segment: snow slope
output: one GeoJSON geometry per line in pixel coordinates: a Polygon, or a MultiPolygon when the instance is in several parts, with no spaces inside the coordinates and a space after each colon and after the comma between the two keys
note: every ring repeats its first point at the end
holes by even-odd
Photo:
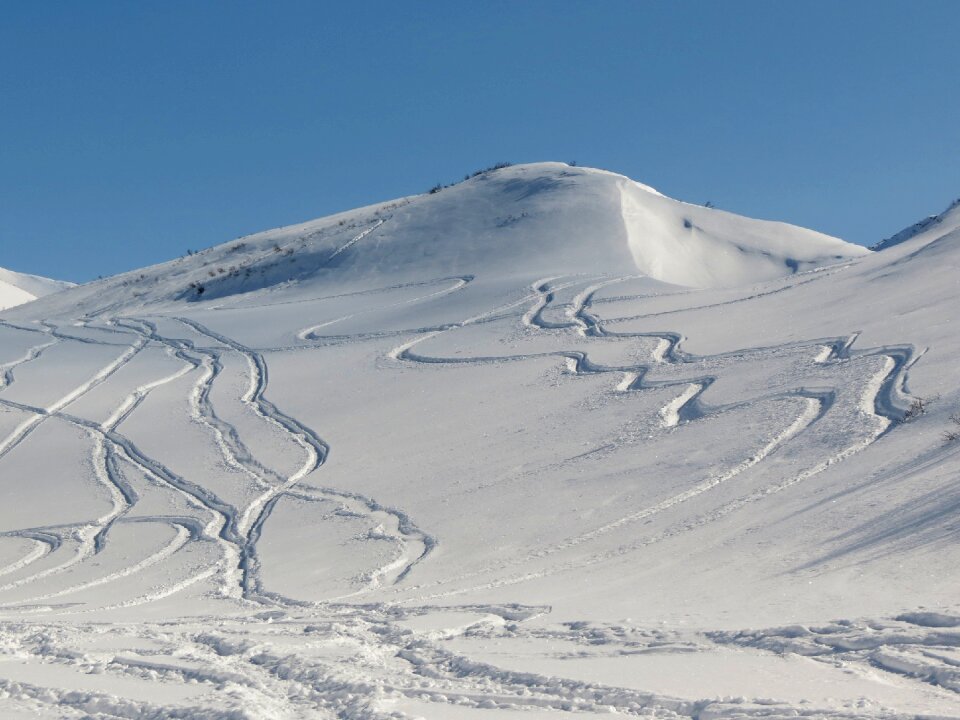
{"type": "Polygon", "coordinates": [[[31,301],[39,297],[54,293],[72,286],[72,283],[61,282],[38,276],[19,273],[0,268],[0,310],[2,310],[31,301]]]}
{"type": "Polygon", "coordinates": [[[545,163],[497,171],[451,188],[242,239],[174,262],[83,286],[2,313],[0,338],[0,715],[11,717],[397,718],[485,719],[608,716],[686,718],[960,718],[960,609],[957,598],[960,445],[943,438],[960,406],[960,334],[955,325],[960,229],[948,220],[882,252],[869,253],[808,231],[684,205],[610,173],[545,163]]]}
{"type": "Polygon", "coordinates": [[[241,238],[177,260],[88,284],[46,305],[44,312],[108,312],[113,308],[226,298],[294,283],[301,289],[354,282],[417,281],[425,277],[457,277],[481,270],[491,276],[567,273],[572,267],[583,273],[641,273],[659,281],[698,287],[716,287],[770,279],[864,255],[866,248],[787,224],[754,220],[670,199],[619,174],[556,163],[541,163],[511,167],[480,175],[436,193],[405,198],[241,238]]]}
{"type": "Polygon", "coordinates": [[[923,234],[945,235],[960,224],[960,198],[952,203],[945,211],[937,215],[931,215],[873,246],[873,250],[882,250],[899,244],[923,234]]]}

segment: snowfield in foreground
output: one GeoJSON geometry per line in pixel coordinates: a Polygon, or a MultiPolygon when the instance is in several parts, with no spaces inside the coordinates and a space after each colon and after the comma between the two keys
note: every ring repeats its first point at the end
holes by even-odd
{"type": "Polygon", "coordinates": [[[959,207],[875,253],[814,232],[677,202],[620,175],[551,163],[499,169],[442,190],[243,238],[179,260],[74,288],[3,312],[0,329],[0,714],[4,718],[422,718],[490,720],[607,716],[683,718],[960,718],[960,442],[945,439],[960,411],[959,207]]]}

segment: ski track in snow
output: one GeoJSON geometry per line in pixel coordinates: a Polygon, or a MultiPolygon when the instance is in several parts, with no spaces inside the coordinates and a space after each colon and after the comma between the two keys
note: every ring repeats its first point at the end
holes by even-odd
{"type": "MultiPolygon", "coordinates": [[[[77,535],[81,542],[73,555],[58,565],[0,586],[0,590],[9,590],[63,573],[104,550],[111,530],[137,501],[136,494],[117,471],[118,459],[130,464],[156,483],[174,489],[212,517],[199,535],[222,546],[221,583],[223,595],[232,596],[238,589],[245,599],[268,604],[295,604],[291,600],[262,589],[256,546],[264,525],[278,500],[291,493],[298,483],[322,465],[330,449],[315,432],[279,410],[263,396],[268,379],[266,362],[260,354],[185,318],[180,322],[224,348],[198,348],[188,341],[164,338],[148,320],[125,318],[94,328],[133,340],[126,353],[48,407],[35,407],[0,399],[4,405],[28,413],[28,418],[0,443],[0,459],[27,439],[42,422],[53,416],[85,430],[92,439],[95,476],[110,492],[113,510],[83,526],[50,531],[53,542],[37,540],[38,529],[8,532],[12,536],[32,539],[41,546],[1,571],[5,574],[16,572],[61,547],[64,533],[77,535]],[[200,486],[174,473],[155,458],[150,458],[115,429],[156,389],[194,371],[198,374],[190,400],[193,419],[213,433],[226,463],[244,471],[264,492],[245,508],[236,508],[200,486]],[[242,356],[249,367],[250,387],[240,400],[265,422],[287,434],[304,452],[303,465],[287,478],[259,463],[244,445],[235,429],[216,415],[209,397],[212,385],[221,372],[221,352],[234,352],[242,356]],[[185,364],[179,371],[133,390],[102,425],[65,412],[69,405],[108,379],[150,342],[164,347],[185,364]]],[[[332,501],[350,513],[386,519],[387,532],[397,545],[397,559],[368,574],[366,591],[390,580],[397,582],[432,551],[436,541],[418,529],[404,513],[356,494],[317,486],[296,491],[296,498],[308,501],[332,501]]],[[[69,594],[125,577],[170,555],[198,534],[191,531],[184,537],[183,521],[172,518],[155,518],[177,528],[179,539],[157,556],[91,582],[12,603],[19,606],[69,594]]],[[[53,324],[45,323],[36,332],[56,336],[56,341],[100,344],[95,340],[60,332],[53,324]]],[[[50,342],[35,347],[26,356],[5,366],[6,387],[13,382],[12,368],[37,359],[50,342]]],[[[470,279],[460,279],[455,288],[463,287],[470,279]]]]}
{"type": "MultiPolygon", "coordinates": [[[[858,406],[864,429],[859,438],[821,461],[654,534],[567,559],[564,553],[687,503],[760,467],[835,410],[835,390],[818,388],[761,394],[716,407],[703,399],[717,377],[651,380],[663,368],[694,366],[703,359],[683,353],[681,332],[616,333],[590,313],[598,291],[636,277],[544,277],[505,303],[459,321],[428,327],[348,335],[322,335],[323,328],[380,309],[437,299],[469,285],[472,275],[424,282],[424,286],[448,285],[400,302],[368,308],[301,329],[297,336],[314,348],[391,337],[404,338],[386,354],[393,363],[423,366],[516,362],[554,357],[575,376],[610,375],[621,395],[671,387],[677,394],[659,409],[659,422],[665,432],[762,401],[791,400],[801,408],[752,455],[672,496],[517,558],[425,585],[415,585],[417,565],[428,561],[438,541],[402,510],[361,495],[316,483],[331,449],[319,434],[266,399],[270,375],[264,353],[285,350],[248,347],[188,317],[172,318],[204,343],[163,335],[150,317],[88,318],[79,325],[116,339],[116,343],[69,333],[51,322],[28,328],[0,321],[0,325],[45,336],[22,356],[0,366],[0,405],[28,415],[0,444],[0,466],[50,418],[83,430],[90,441],[93,476],[110,497],[110,511],[76,526],[27,528],[0,533],[26,543],[26,553],[0,568],[1,656],[172,688],[202,688],[208,696],[161,703],[119,697],[93,690],[64,690],[0,676],[0,697],[49,716],[228,718],[277,717],[412,718],[400,709],[405,698],[431,704],[440,718],[448,708],[691,718],[907,718],[879,707],[826,709],[767,700],[687,700],[634,690],[499,668],[451,650],[443,640],[468,632],[478,638],[514,638],[565,643],[574,651],[628,654],[669,643],[693,651],[732,646],[758,652],[795,653],[828,664],[872,670],[960,694],[960,618],[921,612],[892,619],[751,631],[681,634],[585,623],[554,627],[526,624],[550,611],[540,607],[444,604],[442,611],[486,618],[439,635],[409,630],[403,621],[438,610],[431,601],[489,588],[501,587],[611,559],[706,524],[800,482],[869,447],[903,417],[910,403],[904,380],[917,355],[909,345],[853,351],[857,333],[774,348],[750,348],[714,358],[745,358],[758,353],[823,348],[809,363],[823,366],[880,357],[884,365],[862,377],[858,406]],[[288,598],[264,586],[258,544],[277,504],[284,498],[321,503],[369,520],[396,547],[393,560],[366,573],[355,592],[321,602],[288,598]],[[226,502],[197,480],[177,475],[162,459],[146,454],[121,430],[152,394],[190,376],[189,417],[213,443],[225,465],[247,476],[258,494],[242,508],[226,502]],[[572,333],[583,342],[647,339],[657,343],[648,361],[622,366],[599,365],[580,349],[510,355],[434,356],[421,351],[430,341],[458,329],[513,317],[531,333],[572,333]],[[119,356],[53,403],[40,407],[4,399],[2,391],[16,383],[16,368],[43,361],[44,351],[61,342],[117,346],[119,356]],[[237,428],[218,414],[210,395],[229,355],[243,359],[250,383],[238,401],[262,425],[280,433],[303,457],[300,466],[288,475],[257,459],[237,428]],[[146,605],[212,581],[231,610],[217,621],[123,624],[84,623],[83,615],[146,605]],[[125,392],[102,423],[69,412],[72,403],[110,380],[146,347],[163,348],[181,367],[125,392]],[[217,548],[218,562],[107,603],[70,607],[71,596],[133,578],[202,543],[217,548]],[[174,534],[150,553],[74,582],[70,574],[104,553],[116,528],[152,523],[169,526],[174,534]],[[140,499],[126,472],[179,497],[197,515],[129,515],[140,499]],[[154,650],[100,650],[86,646],[90,638],[150,638],[154,650]],[[374,590],[396,594],[397,603],[363,602],[374,590]],[[73,621],[43,625],[41,617],[54,611],[73,621]],[[33,573],[29,568],[49,559],[57,561],[33,573]],[[353,648],[345,660],[336,648],[353,648]],[[305,638],[315,651],[303,654],[305,638]]],[[[330,254],[331,261],[385,222],[382,218],[330,254]]],[[[828,272],[798,281],[813,282],[828,272]]]]}
{"type": "MultiPolygon", "coordinates": [[[[20,358],[0,365],[0,392],[14,383],[14,372],[17,367],[37,360],[46,349],[56,344],[60,341],[57,339],[33,346],[20,358]]],[[[4,325],[1,321],[0,325],[4,325]]]]}
{"type": "MultiPolygon", "coordinates": [[[[397,361],[428,365],[463,365],[522,361],[553,356],[564,361],[570,373],[577,376],[611,373],[624,377],[616,388],[621,392],[640,392],[646,389],[680,387],[681,393],[659,410],[664,426],[694,421],[762,400],[792,397],[805,400],[804,410],[780,433],[755,454],[725,472],[710,478],[661,502],[554,545],[541,547],[531,555],[504,560],[480,570],[437,581],[434,586],[445,585],[527,564],[597,538],[628,523],[638,522],[688,501],[732,479],[761,462],[825,415],[833,403],[832,392],[799,389],[792,392],[762,395],[723,407],[705,407],[700,398],[717,378],[708,375],[698,380],[665,381],[647,380],[645,376],[659,364],[690,365],[701,359],[682,352],[680,333],[612,333],[589,312],[594,296],[600,289],[636,277],[628,276],[594,283],[575,296],[563,314],[569,319],[564,323],[542,320],[556,293],[584,282],[576,279],[554,284],[559,278],[545,278],[531,284],[533,302],[520,320],[525,326],[545,330],[573,330],[583,337],[620,339],[652,338],[660,341],[651,363],[625,367],[608,367],[590,361],[588,353],[577,350],[508,355],[437,357],[414,352],[413,348],[441,335],[484,319],[483,315],[422,334],[392,349],[387,355],[397,361]]],[[[905,371],[911,363],[913,347],[883,347],[858,353],[857,358],[880,356],[887,362],[884,371],[866,379],[860,409],[865,416],[878,421],[867,437],[790,478],[743,496],[718,508],[707,517],[683,523],[683,531],[691,530],[815,475],[872,444],[895,423],[902,419],[910,403],[904,389],[905,371]]],[[[667,532],[657,537],[541,570],[529,571],[484,583],[420,596],[420,602],[523,582],[607,560],[677,533],[667,532]]],[[[822,351],[812,362],[823,364],[850,360],[851,347],[859,333],[848,336],[796,344],[792,347],[822,346],[822,351]]],[[[749,348],[733,354],[764,352],[771,348],[749,348]]],[[[495,309],[490,314],[497,316],[509,306],[495,309]]]]}
{"type": "Polygon", "coordinates": [[[346,251],[381,226],[386,222],[386,218],[380,218],[372,225],[362,231],[347,242],[332,252],[326,260],[327,264],[339,255],[346,251]]]}
{"type": "MultiPolygon", "coordinates": [[[[180,322],[202,335],[218,342],[243,356],[250,367],[250,387],[242,399],[261,419],[288,434],[305,452],[305,461],[302,467],[276,487],[269,489],[247,508],[239,520],[240,528],[248,528],[247,535],[248,541],[244,548],[245,570],[252,573],[252,580],[245,580],[245,589],[263,594],[256,573],[259,563],[256,552],[256,544],[264,525],[279,499],[302,480],[322,466],[330,451],[329,445],[311,429],[281,411],[264,397],[268,381],[267,365],[262,355],[187,318],[179,318],[180,322]]],[[[381,506],[373,500],[359,495],[316,486],[312,489],[323,499],[330,499],[355,511],[359,508],[364,514],[383,512],[395,517],[399,534],[397,538],[402,547],[409,538],[417,541],[423,548],[422,553],[410,561],[410,566],[420,561],[431,551],[435,543],[434,539],[417,528],[407,515],[398,510],[381,506]]],[[[407,567],[400,574],[401,578],[410,571],[407,567]]]]}
{"type": "MultiPolygon", "coordinates": [[[[447,295],[461,290],[474,280],[474,276],[467,275],[454,278],[445,278],[440,281],[455,280],[454,285],[420,296],[383,306],[379,306],[331,319],[301,330],[297,333],[297,337],[302,340],[312,340],[318,338],[317,331],[321,329],[358,316],[383,310],[417,303],[447,295]]],[[[416,285],[411,282],[403,285],[392,286],[384,290],[402,289],[416,285]]],[[[417,285],[431,285],[438,281],[428,281],[417,285]]]]}

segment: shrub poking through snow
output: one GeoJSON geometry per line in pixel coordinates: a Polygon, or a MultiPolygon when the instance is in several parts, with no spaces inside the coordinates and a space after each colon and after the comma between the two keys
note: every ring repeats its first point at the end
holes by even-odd
{"type": "Polygon", "coordinates": [[[943,436],[945,443],[952,443],[960,440],[960,413],[955,413],[950,416],[951,427],[944,431],[943,436]]]}
{"type": "Polygon", "coordinates": [[[908,422],[917,418],[925,414],[928,401],[927,399],[917,397],[919,398],[914,398],[904,415],[901,422],[908,422]]]}

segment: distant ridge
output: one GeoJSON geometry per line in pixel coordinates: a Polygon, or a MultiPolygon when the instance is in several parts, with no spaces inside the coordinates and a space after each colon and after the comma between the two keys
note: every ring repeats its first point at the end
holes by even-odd
{"type": "Polygon", "coordinates": [[[872,246],[872,250],[879,251],[898,245],[942,224],[944,220],[953,215],[960,206],[960,198],[950,204],[946,210],[939,214],[929,216],[872,246]]]}
{"type": "Polygon", "coordinates": [[[643,275],[661,282],[688,287],[726,287],[750,284],[809,270],[868,254],[865,248],[813,231],[784,223],[750,219],[724,211],[674,200],[621,174],[557,162],[492,167],[451,186],[245,237],[165,263],[90,283],[54,300],[59,312],[78,306],[85,312],[168,303],[205,302],[247,293],[321,285],[344,285],[383,277],[395,282],[419,281],[425,277],[477,275],[504,277],[527,273],[606,273],[643,275]]]}
{"type": "Polygon", "coordinates": [[[27,303],[40,297],[55,293],[73,286],[71,283],[54,280],[43,277],[14,272],[0,267],[0,310],[27,303]]]}

